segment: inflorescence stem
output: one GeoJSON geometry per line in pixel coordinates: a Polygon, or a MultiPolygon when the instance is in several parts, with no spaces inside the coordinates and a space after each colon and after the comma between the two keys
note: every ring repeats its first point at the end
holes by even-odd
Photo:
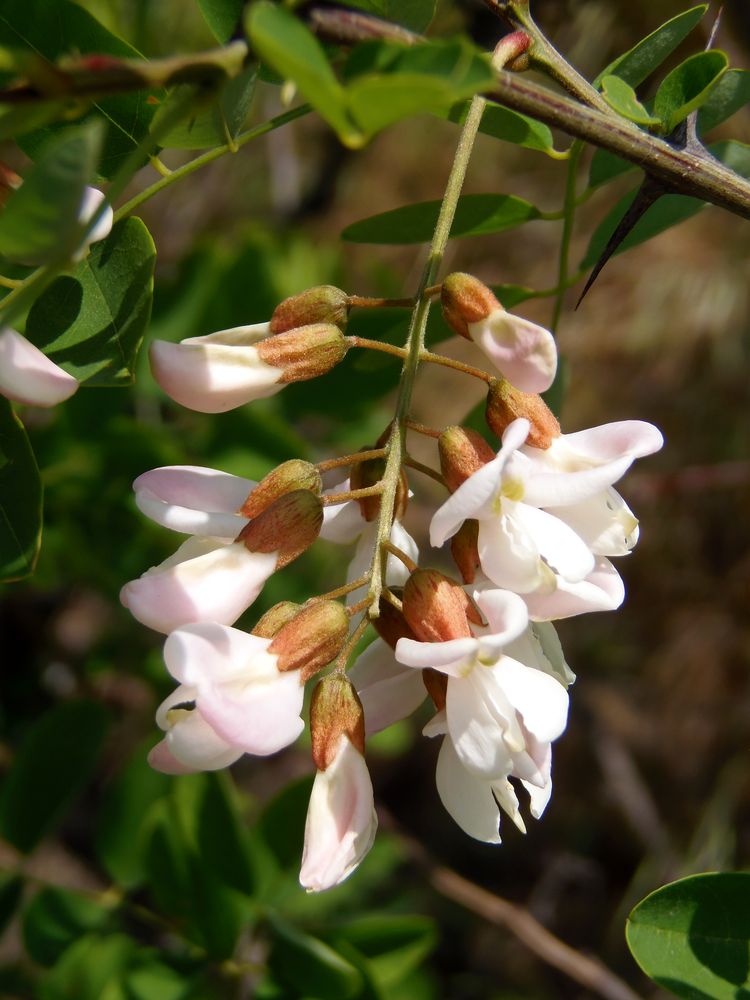
{"type": "Polygon", "coordinates": [[[411,573],[412,572],[416,571],[418,567],[415,561],[406,553],[392,542],[388,540],[383,543],[385,549],[401,561],[411,573]]]}
{"type": "Polygon", "coordinates": [[[336,458],[325,460],[316,464],[318,471],[323,473],[336,468],[355,465],[356,464],[386,457],[387,453],[387,448],[379,448],[366,450],[336,458]]]}
{"type": "Polygon", "coordinates": [[[353,500],[364,499],[364,498],[381,494],[384,490],[384,481],[382,480],[375,484],[358,489],[345,491],[338,493],[324,494],[321,498],[322,506],[329,506],[341,504],[353,500]]]}

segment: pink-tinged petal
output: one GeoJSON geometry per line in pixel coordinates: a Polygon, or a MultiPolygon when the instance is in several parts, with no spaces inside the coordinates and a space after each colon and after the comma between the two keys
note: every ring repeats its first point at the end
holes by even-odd
{"type": "Polygon", "coordinates": [[[179,685],[157,708],[155,716],[157,724],[164,732],[168,731],[173,723],[174,719],[170,723],[170,712],[176,708],[190,708],[194,707],[196,693],[194,688],[184,685],[179,685]]]}
{"type": "Polygon", "coordinates": [[[498,844],[502,842],[499,833],[499,812],[489,782],[471,773],[464,768],[449,737],[445,737],[441,746],[436,769],[436,784],[439,796],[446,810],[463,831],[475,839],[487,843],[498,844]]]}
{"type": "Polygon", "coordinates": [[[396,660],[407,666],[418,669],[432,668],[453,677],[461,677],[471,668],[474,657],[479,647],[479,640],[469,637],[464,637],[441,642],[423,642],[407,638],[398,639],[395,651],[396,660]]]}
{"type": "Polygon", "coordinates": [[[481,322],[469,324],[469,331],[474,341],[508,381],[523,391],[533,393],[543,393],[552,385],[557,367],[557,351],[554,339],[548,330],[527,320],[509,313],[503,309],[495,310],[481,322]]]}
{"type": "Polygon", "coordinates": [[[280,381],[283,371],[264,362],[260,357],[256,348],[216,342],[196,343],[207,338],[192,338],[192,342],[171,343],[164,341],[153,341],[149,354],[152,372],[155,379],[165,392],[182,405],[199,412],[212,413],[225,412],[256,399],[266,398],[280,391],[284,387],[280,381]]]}
{"type": "MultiPolygon", "coordinates": [[[[87,234],[81,256],[85,256],[89,245],[99,241],[107,237],[112,229],[113,221],[113,211],[111,206],[107,205],[91,231],[87,234]]],[[[105,198],[104,193],[95,187],[86,187],[78,214],[79,219],[82,224],[86,224],[98,210],[105,198]]]]}
{"type": "Polygon", "coordinates": [[[208,675],[198,682],[196,701],[199,711],[215,732],[230,745],[250,754],[265,756],[275,753],[294,742],[305,727],[300,715],[303,706],[304,690],[298,670],[277,674],[274,678],[252,679],[246,682],[236,680],[231,683],[213,683],[208,675]]]}
{"type": "Polygon", "coordinates": [[[186,625],[172,632],[167,638],[163,653],[166,667],[171,675],[184,685],[196,686],[208,680],[214,683],[238,680],[272,680],[278,677],[277,657],[266,652],[272,641],[217,622],[208,621],[186,625]]]}
{"type": "MultiPolygon", "coordinates": [[[[496,518],[479,521],[478,552],[482,570],[497,587],[519,594],[524,594],[542,589],[551,590],[555,587],[554,573],[543,563],[538,549],[525,529],[513,518],[504,513],[496,518]]],[[[511,502],[503,500],[503,509],[514,510],[511,502]]]]}
{"type": "Polygon", "coordinates": [[[236,513],[257,483],[253,481],[208,468],[189,466],[173,466],[151,470],[138,477],[133,484],[136,504],[144,514],[165,527],[190,534],[210,535],[223,538],[236,538],[248,520],[236,513]]]}
{"type": "MultiPolygon", "coordinates": [[[[170,756],[176,760],[186,773],[200,771],[221,769],[235,762],[242,754],[242,750],[231,746],[218,735],[196,709],[184,709],[174,708],[168,714],[169,727],[163,741],[170,756]]],[[[165,764],[169,763],[164,750],[159,750],[156,760],[165,764]]]]}
{"type": "Polygon", "coordinates": [[[148,764],[155,770],[170,775],[179,775],[195,773],[195,770],[183,764],[173,756],[170,749],[166,737],[152,748],[147,757],[148,764]]]}
{"type": "Polygon", "coordinates": [[[526,503],[536,507],[548,508],[578,504],[606,490],[623,476],[633,462],[633,456],[624,456],[607,463],[571,472],[557,471],[530,471],[525,479],[523,499],[526,503]]]}
{"type": "Polygon", "coordinates": [[[474,599],[488,622],[488,632],[480,637],[480,658],[484,659],[484,650],[489,648],[499,650],[525,632],[528,625],[528,612],[522,598],[507,590],[485,590],[474,592],[474,599]]]}
{"type": "Polygon", "coordinates": [[[79,387],[78,381],[50,360],[36,347],[14,330],[6,327],[0,334],[0,394],[13,401],[41,407],[51,407],[69,398],[79,387]]]}
{"type": "Polygon", "coordinates": [[[580,503],[563,507],[547,508],[547,511],[565,522],[582,538],[591,550],[597,555],[615,557],[629,554],[637,542],[639,533],[638,520],[620,495],[616,490],[610,488],[580,503]]]}
{"type": "Polygon", "coordinates": [[[342,736],[334,761],[326,771],[316,773],[306,818],[304,847],[299,882],[308,891],[322,891],[341,883],[356,868],[372,846],[377,827],[372,785],[364,758],[346,737],[342,736]]]}
{"type": "MultiPolygon", "coordinates": [[[[366,527],[367,523],[362,515],[360,506],[357,501],[348,501],[341,504],[324,506],[323,515],[324,519],[319,538],[338,544],[348,544],[354,541],[366,527]]],[[[345,492],[351,487],[348,479],[323,492],[324,496],[329,493],[333,494],[345,492]]]]}
{"type": "MultiPolygon", "coordinates": [[[[505,732],[498,719],[497,706],[488,704],[485,695],[484,684],[474,683],[475,675],[478,679],[489,668],[477,667],[467,678],[449,679],[446,701],[446,711],[449,735],[464,768],[474,774],[489,780],[496,780],[508,775],[513,767],[513,758],[504,738],[505,732]]],[[[508,726],[512,721],[512,706],[507,706],[505,722],[508,726]]],[[[503,693],[499,692],[497,701],[503,693]]]]}
{"type": "Polygon", "coordinates": [[[664,442],[661,432],[653,425],[645,421],[627,420],[607,424],[563,435],[562,440],[566,451],[591,462],[609,462],[624,456],[628,456],[633,459],[651,454],[661,449],[664,442]]]}
{"type": "Polygon", "coordinates": [[[366,735],[369,736],[386,728],[415,711],[425,700],[427,694],[420,672],[402,667],[395,660],[393,650],[379,637],[361,654],[349,672],[349,678],[356,689],[364,710],[366,735]]]}
{"type": "Polygon", "coordinates": [[[211,538],[191,538],[171,557],[122,588],[119,599],[141,623],[166,634],[186,624],[201,621],[213,621],[231,625],[253,602],[276,566],[277,553],[250,553],[242,543],[229,543],[211,538]]]}
{"type": "Polygon", "coordinates": [[[524,530],[533,541],[548,566],[559,576],[566,580],[576,582],[582,580],[593,570],[595,563],[594,555],[583,540],[566,524],[550,514],[523,503],[514,504],[512,517],[516,527],[524,530]]]}
{"type": "Polygon", "coordinates": [[[559,580],[557,590],[549,594],[533,593],[523,595],[530,617],[533,621],[542,622],[562,619],[584,613],[614,610],[622,604],[625,594],[624,584],[615,567],[605,558],[599,557],[596,563],[595,569],[582,581],[575,583],[559,580]]]}
{"type": "Polygon", "coordinates": [[[525,728],[541,743],[553,741],[564,731],[567,721],[569,699],[565,688],[552,676],[518,662],[506,656],[492,669],[508,700],[522,717],[525,728]]]}

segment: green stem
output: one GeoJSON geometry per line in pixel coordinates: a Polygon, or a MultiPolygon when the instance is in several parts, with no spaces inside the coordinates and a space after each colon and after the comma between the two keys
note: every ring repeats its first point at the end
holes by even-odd
{"type": "Polygon", "coordinates": [[[421,356],[424,350],[424,336],[431,300],[425,291],[435,285],[449,236],[462,186],[485,105],[485,99],[476,95],[472,100],[459,140],[424,269],[421,277],[405,346],[407,352],[400,380],[395,415],[390,436],[388,457],[382,480],[383,485],[376,539],[371,567],[370,603],[369,616],[378,618],[380,598],[385,586],[385,547],[389,540],[394,517],[397,490],[406,450],[406,427],[415,379],[421,356]]]}
{"type": "Polygon", "coordinates": [[[116,222],[133,211],[160,191],[228,153],[233,152],[252,140],[307,114],[312,110],[310,105],[305,104],[275,117],[237,136],[234,141],[215,148],[197,157],[158,180],[117,209],[114,217],[116,222]]]}
{"type": "Polygon", "coordinates": [[[553,333],[557,331],[566,293],[569,286],[569,264],[570,246],[573,230],[577,202],[576,193],[577,170],[584,148],[584,144],[577,140],[572,144],[567,173],[563,210],[563,228],[559,253],[558,280],[552,319],[550,328],[553,333]]]}

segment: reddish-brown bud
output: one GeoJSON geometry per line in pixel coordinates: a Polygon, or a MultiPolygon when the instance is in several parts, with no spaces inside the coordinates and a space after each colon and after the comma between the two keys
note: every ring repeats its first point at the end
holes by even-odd
{"type": "Polygon", "coordinates": [[[499,69],[505,68],[514,71],[522,71],[528,68],[529,60],[527,51],[531,43],[531,38],[526,32],[519,30],[503,37],[496,46],[492,56],[492,64],[494,68],[499,69]]]}
{"type": "Polygon", "coordinates": [[[283,374],[278,381],[282,384],[312,379],[326,373],[343,359],[347,350],[346,340],[341,330],[333,324],[320,323],[298,327],[260,341],[255,348],[259,357],[268,365],[282,370],[283,374]]]}
{"type": "Polygon", "coordinates": [[[446,705],[447,695],[448,675],[431,668],[427,668],[422,671],[422,677],[424,685],[437,711],[443,710],[446,705]]]}
{"type": "Polygon", "coordinates": [[[472,339],[467,324],[479,322],[501,306],[497,298],[489,288],[473,276],[465,273],[457,272],[447,276],[441,286],[441,305],[444,318],[454,332],[467,339],[472,339]]]}
{"type": "Polygon", "coordinates": [[[441,470],[447,487],[452,493],[467,479],[495,457],[495,453],[479,432],[458,426],[447,427],[441,434],[438,442],[441,470]]]}
{"type": "MultiPolygon", "coordinates": [[[[358,463],[352,467],[350,478],[350,488],[354,490],[367,488],[380,482],[385,471],[386,463],[385,459],[372,459],[367,461],[358,463]]],[[[397,485],[394,513],[396,519],[401,520],[405,514],[408,503],[408,482],[405,471],[402,466],[397,485]]],[[[363,518],[369,522],[376,520],[379,514],[381,498],[378,494],[358,499],[363,518]]]]}
{"type": "MultiPolygon", "coordinates": [[[[380,637],[394,650],[399,638],[406,638],[415,639],[416,637],[413,631],[406,621],[403,612],[382,597],[379,603],[379,616],[372,620],[372,624],[380,637]]],[[[396,588],[390,588],[396,597],[402,592],[396,588]]]]}
{"type": "Polygon", "coordinates": [[[483,621],[459,583],[437,571],[420,569],[412,573],[404,586],[403,603],[404,617],[418,639],[427,642],[441,642],[472,635],[469,625],[469,619],[479,624],[483,621]]]}
{"type": "Polygon", "coordinates": [[[332,673],[322,679],[313,692],[310,709],[310,726],[312,746],[312,756],[318,770],[324,771],[333,763],[341,736],[345,735],[360,753],[364,754],[365,740],[365,725],[362,705],[352,684],[344,674],[332,673]]]}
{"type": "Polygon", "coordinates": [[[491,382],[487,397],[485,416],[487,424],[497,436],[501,437],[507,427],[517,418],[526,418],[530,424],[530,430],[525,444],[544,450],[550,447],[554,439],[560,436],[560,424],[540,395],[521,391],[504,378],[491,382]]]}
{"type": "Polygon", "coordinates": [[[249,518],[255,518],[272,503],[282,496],[297,490],[307,490],[319,496],[322,490],[322,481],[318,469],[310,463],[299,459],[293,459],[279,465],[263,478],[248,496],[238,513],[249,518]]]}
{"type": "Polygon", "coordinates": [[[240,533],[237,540],[243,542],[250,552],[278,552],[276,568],[281,569],[300,555],[317,539],[323,522],[323,508],[320,498],[309,490],[296,490],[280,497],[247,524],[240,533]]]}
{"type": "Polygon", "coordinates": [[[264,638],[271,639],[279,632],[281,628],[294,618],[302,606],[293,602],[284,601],[276,604],[265,613],[251,630],[251,634],[264,638]]]}
{"type": "Polygon", "coordinates": [[[270,333],[274,335],[312,324],[333,324],[342,330],[346,328],[349,310],[349,296],[336,286],[324,285],[311,288],[290,297],[281,302],[274,311],[270,323],[270,333]]]}
{"type": "Polygon", "coordinates": [[[341,650],[349,635],[349,618],[343,605],[337,601],[327,600],[312,603],[304,607],[277,632],[267,652],[278,656],[277,667],[280,672],[302,670],[302,680],[306,681],[333,660],[341,650]]]}
{"type": "Polygon", "coordinates": [[[474,519],[467,519],[451,540],[451,553],[465,584],[473,583],[480,564],[478,549],[478,521],[474,519]]]}

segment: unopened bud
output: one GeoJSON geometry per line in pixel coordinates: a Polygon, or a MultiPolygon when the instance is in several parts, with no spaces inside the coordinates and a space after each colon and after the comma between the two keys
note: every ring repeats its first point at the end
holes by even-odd
{"type": "Polygon", "coordinates": [[[515,71],[521,71],[528,68],[529,62],[527,51],[531,43],[531,37],[525,32],[520,30],[511,33],[503,37],[496,46],[491,59],[493,67],[497,69],[506,68],[515,71]]]}
{"type": "Polygon", "coordinates": [[[276,604],[265,613],[251,630],[251,634],[264,638],[272,639],[286,624],[294,618],[302,606],[294,602],[284,601],[276,604]]]}
{"type": "Polygon", "coordinates": [[[517,418],[526,418],[531,425],[526,444],[546,451],[561,432],[559,422],[540,395],[521,391],[503,378],[491,383],[488,391],[485,414],[486,422],[497,436],[501,437],[508,426],[517,418]]]}
{"type": "MultiPolygon", "coordinates": [[[[386,465],[386,460],[381,458],[358,463],[352,468],[350,479],[350,488],[354,490],[372,487],[382,480],[386,465]]],[[[394,516],[396,520],[402,520],[408,504],[408,481],[403,466],[400,471],[396,491],[396,497],[394,507],[394,516]]],[[[359,498],[358,501],[363,518],[369,522],[376,520],[380,511],[381,497],[377,495],[359,498]]]]}
{"type": "Polygon", "coordinates": [[[431,668],[427,668],[422,671],[422,677],[424,685],[428,693],[434,704],[437,711],[441,711],[446,707],[447,695],[448,675],[431,668]]]}
{"type": "Polygon", "coordinates": [[[478,530],[479,524],[476,519],[466,519],[451,540],[451,550],[452,556],[461,574],[464,583],[469,584],[473,583],[480,564],[478,549],[478,530]]]}
{"type": "Polygon", "coordinates": [[[403,603],[404,617],[418,639],[427,642],[441,642],[472,635],[469,625],[469,619],[479,624],[482,620],[461,586],[455,581],[436,570],[420,570],[412,573],[404,586],[403,603]]]}
{"type": "MultiPolygon", "coordinates": [[[[404,617],[403,612],[381,596],[379,604],[379,616],[371,621],[378,634],[391,648],[395,649],[397,643],[400,638],[416,639],[416,636],[404,617]]],[[[397,588],[390,588],[397,597],[401,593],[397,588]]]]}
{"type": "Polygon", "coordinates": [[[448,489],[453,493],[464,482],[479,469],[495,458],[495,452],[479,433],[471,429],[458,426],[447,427],[441,434],[438,443],[442,476],[448,489]]]}
{"type": "Polygon", "coordinates": [[[343,290],[331,285],[324,285],[311,288],[290,297],[281,302],[274,311],[270,323],[270,331],[273,336],[296,328],[312,324],[333,324],[342,330],[346,328],[349,310],[349,297],[343,290]]]}
{"type": "Polygon", "coordinates": [[[302,681],[307,680],[333,660],[341,650],[349,635],[349,618],[343,605],[337,601],[327,600],[312,603],[301,610],[278,631],[267,651],[278,656],[277,667],[280,672],[302,670],[302,681]]]}
{"type": "Polygon", "coordinates": [[[293,459],[279,465],[263,478],[248,496],[238,513],[249,518],[255,518],[272,503],[280,497],[297,490],[307,490],[318,496],[322,490],[322,481],[318,469],[310,463],[299,459],[293,459]]]}
{"type": "Polygon", "coordinates": [[[473,276],[462,272],[457,272],[450,275],[442,282],[441,297],[441,305],[444,318],[454,332],[467,339],[472,340],[468,324],[480,322],[497,309],[502,308],[497,298],[489,288],[473,276]]]}
{"type": "Polygon", "coordinates": [[[332,324],[319,323],[295,328],[274,336],[269,337],[257,344],[256,351],[261,360],[270,366],[279,369],[283,372],[278,382],[282,384],[312,379],[326,373],[343,359],[347,350],[347,344],[343,334],[339,327],[332,324]]]}
{"type": "Polygon", "coordinates": [[[358,751],[364,755],[365,739],[364,714],[361,703],[353,686],[344,674],[332,673],[322,679],[313,692],[310,709],[310,726],[312,746],[312,756],[318,770],[323,772],[333,763],[341,737],[346,736],[358,751]]]}
{"type": "Polygon", "coordinates": [[[300,555],[316,540],[323,522],[323,508],[320,498],[309,490],[296,490],[280,497],[247,524],[240,533],[237,540],[242,542],[250,552],[278,553],[276,569],[281,569],[300,555]]]}

